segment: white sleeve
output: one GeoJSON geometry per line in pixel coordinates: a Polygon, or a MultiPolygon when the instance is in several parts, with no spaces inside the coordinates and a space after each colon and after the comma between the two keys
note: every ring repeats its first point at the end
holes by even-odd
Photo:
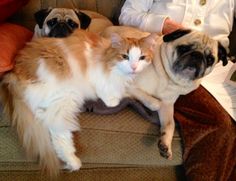
{"type": "Polygon", "coordinates": [[[134,26],[139,28],[144,31],[153,32],[162,32],[163,24],[165,20],[168,16],[155,14],[156,13],[151,13],[149,12],[153,4],[153,0],[126,0],[121,10],[121,13],[119,18],[119,22],[121,25],[125,25],[134,26]]]}

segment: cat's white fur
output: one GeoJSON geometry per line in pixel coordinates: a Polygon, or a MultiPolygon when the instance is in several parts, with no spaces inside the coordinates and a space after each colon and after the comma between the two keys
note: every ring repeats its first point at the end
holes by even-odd
{"type": "MultiPolygon", "coordinates": [[[[77,115],[81,107],[86,99],[92,99],[101,98],[107,106],[116,106],[126,93],[126,89],[131,83],[136,73],[141,71],[152,62],[138,61],[142,53],[139,47],[131,47],[129,53],[129,60],[124,60],[116,62],[109,71],[105,70],[101,62],[102,56],[98,56],[86,39],[78,43],[84,43],[86,48],[81,53],[83,53],[87,62],[86,72],[84,73],[79,64],[74,52],[68,48],[62,39],[54,39],[53,42],[62,51],[62,55],[65,59],[70,71],[69,75],[64,78],[58,78],[57,74],[49,69],[45,59],[38,56],[36,75],[37,79],[32,81],[30,79],[20,80],[20,75],[14,72],[7,74],[4,78],[2,88],[7,86],[8,92],[0,95],[11,94],[7,104],[9,106],[9,100],[12,99],[13,109],[12,117],[18,130],[19,134],[22,138],[24,147],[30,152],[30,147],[35,147],[35,154],[39,156],[44,165],[51,171],[56,173],[57,165],[53,169],[56,158],[53,152],[55,151],[58,157],[65,163],[65,168],[72,170],[78,170],[81,166],[81,161],[75,154],[75,149],[72,137],[72,132],[80,129],[77,120],[77,115]],[[17,111],[18,103],[18,97],[24,105],[23,111],[17,111]],[[24,118],[23,112],[32,113],[31,116],[24,118]],[[38,125],[43,130],[43,134],[36,129],[38,125]],[[49,153],[48,158],[42,158],[46,152],[49,153]],[[34,133],[29,129],[34,125],[34,133]],[[37,142],[37,136],[41,138],[41,142],[37,142]],[[54,150],[49,146],[50,139],[54,150]],[[42,142],[47,143],[47,145],[41,147],[42,142]],[[45,133],[49,131],[50,137],[45,133]],[[52,163],[47,164],[47,161],[52,163]]],[[[111,40],[111,46],[119,44],[121,41],[116,38],[111,40]]],[[[74,36],[88,36],[85,32],[74,36]]],[[[31,50],[33,52],[34,46],[31,50]]],[[[36,40],[40,42],[42,40],[36,40]]]]}

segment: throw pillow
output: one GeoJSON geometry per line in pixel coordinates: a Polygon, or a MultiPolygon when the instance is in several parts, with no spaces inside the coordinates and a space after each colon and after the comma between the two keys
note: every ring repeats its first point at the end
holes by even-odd
{"type": "Polygon", "coordinates": [[[0,25],[0,69],[0,73],[2,73],[9,70],[13,68],[15,55],[16,55],[19,50],[22,49],[27,41],[31,40],[32,36],[33,33],[29,30],[22,26],[14,24],[9,23],[5,23],[0,25]]]}

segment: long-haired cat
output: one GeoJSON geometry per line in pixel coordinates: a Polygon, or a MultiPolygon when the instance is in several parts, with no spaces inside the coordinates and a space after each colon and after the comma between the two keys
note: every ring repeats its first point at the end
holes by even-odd
{"type": "Polygon", "coordinates": [[[28,156],[38,157],[42,167],[47,169],[53,175],[57,175],[60,167],[59,159],[65,163],[65,168],[71,170],[78,170],[81,166],[81,161],[75,154],[75,148],[73,144],[72,131],[79,131],[79,124],[77,120],[77,115],[81,107],[86,99],[94,99],[101,98],[107,106],[116,106],[120,100],[126,93],[127,86],[131,85],[133,79],[137,73],[141,71],[151,63],[153,56],[152,49],[155,44],[157,35],[153,34],[140,40],[129,38],[123,38],[116,34],[112,35],[110,40],[105,39],[95,34],[79,30],[69,37],[61,39],[47,38],[37,39],[27,44],[23,50],[18,53],[13,71],[5,75],[1,84],[1,97],[4,103],[5,111],[9,116],[17,130],[20,139],[26,151],[28,156]]]}

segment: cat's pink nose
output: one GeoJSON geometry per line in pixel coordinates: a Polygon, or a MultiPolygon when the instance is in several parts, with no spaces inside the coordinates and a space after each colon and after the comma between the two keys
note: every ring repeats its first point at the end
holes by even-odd
{"type": "Polygon", "coordinates": [[[137,66],[136,64],[132,64],[131,66],[132,70],[136,70],[137,66]]]}

